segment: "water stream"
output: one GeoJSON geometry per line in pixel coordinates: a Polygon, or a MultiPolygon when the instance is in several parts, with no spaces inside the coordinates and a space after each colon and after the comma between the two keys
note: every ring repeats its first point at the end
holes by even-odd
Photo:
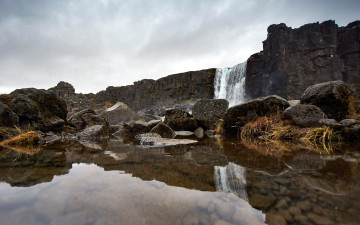
{"type": "Polygon", "coordinates": [[[246,69],[246,65],[247,61],[242,63],[238,64],[233,67],[229,68],[217,68],[216,72],[214,84],[215,92],[215,99],[226,99],[229,103],[229,107],[243,103],[244,103],[245,99],[245,87],[246,69]]]}

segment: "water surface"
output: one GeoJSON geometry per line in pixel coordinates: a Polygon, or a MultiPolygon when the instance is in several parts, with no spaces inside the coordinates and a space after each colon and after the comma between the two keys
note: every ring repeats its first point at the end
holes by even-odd
{"type": "Polygon", "coordinates": [[[323,155],[307,151],[285,152],[270,154],[268,150],[246,146],[235,140],[225,142],[209,139],[193,145],[158,148],[143,148],[135,143],[116,140],[100,143],[82,143],[72,142],[50,145],[36,154],[29,155],[6,149],[0,149],[0,224],[231,224],[360,224],[360,218],[360,155],[354,146],[344,148],[339,154],[323,155]]]}

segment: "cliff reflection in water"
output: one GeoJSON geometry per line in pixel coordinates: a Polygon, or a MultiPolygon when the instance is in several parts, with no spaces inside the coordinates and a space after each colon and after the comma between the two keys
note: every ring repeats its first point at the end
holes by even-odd
{"type": "Polygon", "coordinates": [[[360,155],[356,149],[348,148],[341,153],[327,156],[300,150],[294,153],[288,152],[281,154],[269,154],[260,149],[249,149],[236,140],[223,142],[219,145],[215,140],[209,139],[195,145],[177,146],[152,149],[145,149],[136,145],[136,143],[113,140],[103,143],[88,143],[68,142],[51,145],[33,155],[27,155],[5,149],[0,149],[0,216],[9,219],[10,224],[30,216],[34,224],[49,223],[55,218],[63,223],[66,215],[74,219],[67,224],[82,224],[99,222],[92,214],[99,215],[103,223],[107,218],[112,221],[123,219],[125,224],[134,222],[139,223],[161,224],[155,217],[166,211],[170,216],[168,220],[158,216],[168,223],[191,224],[191,221],[206,224],[212,224],[218,220],[233,223],[241,221],[245,224],[263,223],[263,217],[259,210],[266,214],[266,220],[269,224],[275,218],[290,224],[316,224],[321,222],[332,223],[360,223],[360,165],[360,155]],[[129,211],[128,206],[139,209],[136,213],[129,211]],[[66,203],[56,196],[66,196],[66,203]],[[234,215],[243,215],[247,213],[248,217],[239,218],[234,215]],[[39,207],[53,204],[56,210],[51,207],[39,207]],[[48,214],[45,220],[42,213],[48,214]],[[100,209],[95,214],[94,208],[100,209]],[[74,215],[75,211],[82,215],[74,215]],[[119,214],[120,209],[125,212],[119,214]],[[90,221],[85,220],[87,215],[90,221]],[[13,188],[9,186],[26,188],[13,188]]]}

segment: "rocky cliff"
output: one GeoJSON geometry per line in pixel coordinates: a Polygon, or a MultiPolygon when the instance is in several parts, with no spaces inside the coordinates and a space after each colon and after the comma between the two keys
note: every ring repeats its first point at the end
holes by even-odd
{"type": "Polygon", "coordinates": [[[299,99],[300,96],[307,87],[317,83],[335,80],[342,80],[353,86],[359,91],[360,87],[360,21],[356,21],[345,27],[338,27],[334,21],[330,20],[322,23],[307,24],[299,28],[295,29],[288,27],[284,24],[272,25],[268,27],[268,37],[263,43],[263,51],[253,55],[247,60],[246,89],[246,94],[249,98],[253,98],[275,94],[288,99],[299,99]]]}
{"type": "Polygon", "coordinates": [[[71,111],[77,111],[81,109],[89,107],[95,109],[101,107],[107,102],[112,103],[123,102],[132,108],[136,110],[152,108],[175,104],[198,99],[203,99],[214,98],[214,86],[213,86],[216,69],[205,69],[207,70],[193,71],[166,76],[157,80],[147,79],[136,82],[132,85],[116,87],[110,86],[106,90],[98,92],[97,94],[76,94],[72,85],[65,82],[61,82],[55,87],[48,89],[64,99],[67,103],[71,111]]]}

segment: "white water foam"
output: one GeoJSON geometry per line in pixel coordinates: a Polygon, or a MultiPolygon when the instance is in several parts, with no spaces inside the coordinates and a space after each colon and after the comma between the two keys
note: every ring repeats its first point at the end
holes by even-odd
{"type": "Polygon", "coordinates": [[[230,68],[217,68],[214,82],[215,94],[215,99],[226,99],[229,103],[229,107],[240,104],[245,102],[245,86],[246,70],[246,66],[247,62],[243,62],[230,68]]]}

